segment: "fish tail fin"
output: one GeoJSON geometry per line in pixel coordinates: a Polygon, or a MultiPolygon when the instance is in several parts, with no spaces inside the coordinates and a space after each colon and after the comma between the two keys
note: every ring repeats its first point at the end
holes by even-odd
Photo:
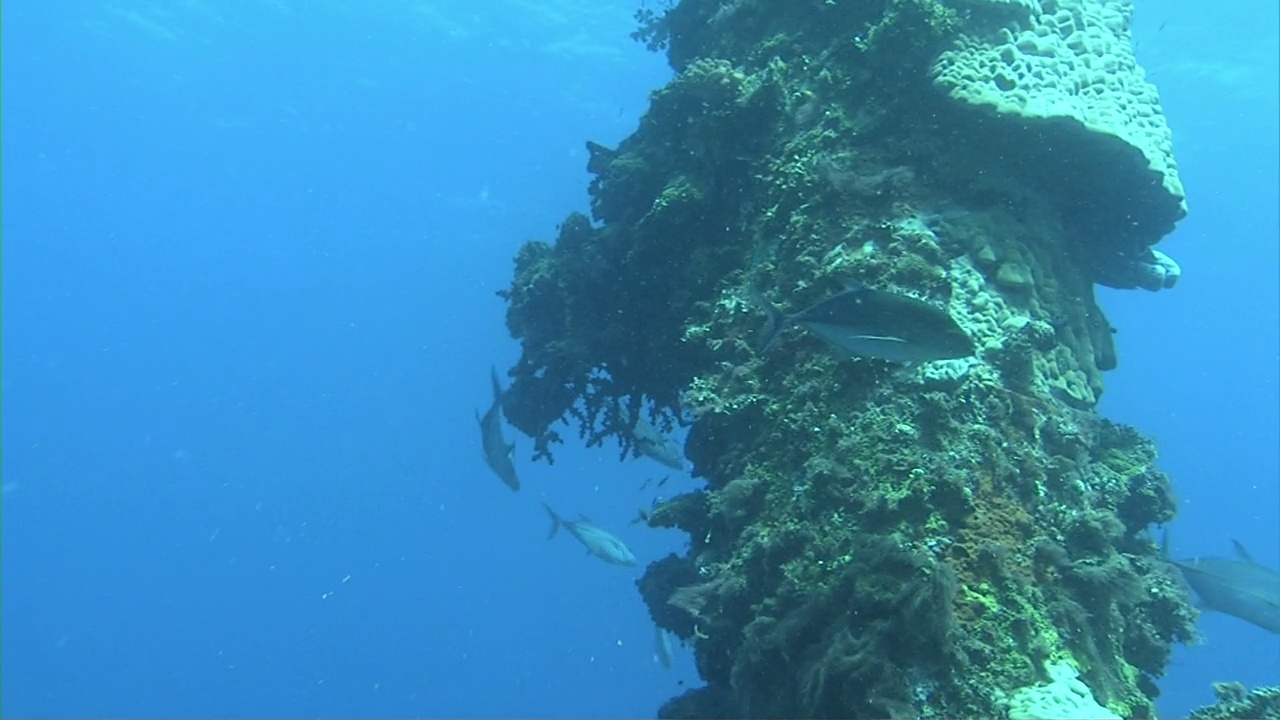
{"type": "Polygon", "coordinates": [[[548,540],[554,538],[557,532],[563,523],[559,515],[544,502],[543,506],[549,515],[552,522],[550,530],[548,534],[548,540]]]}
{"type": "Polygon", "coordinates": [[[756,344],[755,351],[760,355],[767,350],[787,323],[787,319],[777,307],[759,290],[751,290],[752,302],[767,313],[767,321],[756,344]]]}

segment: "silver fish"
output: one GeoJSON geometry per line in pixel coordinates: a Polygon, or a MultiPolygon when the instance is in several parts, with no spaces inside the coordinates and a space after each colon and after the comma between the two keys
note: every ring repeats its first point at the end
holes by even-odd
{"type": "Polygon", "coordinates": [[[514,491],[519,491],[520,482],[515,470],[512,459],[515,447],[513,443],[508,443],[503,435],[502,418],[502,390],[496,370],[491,367],[491,378],[493,393],[493,403],[487,412],[481,417],[477,411],[476,415],[481,429],[484,459],[489,468],[509,487],[514,491]]]}
{"type": "Polygon", "coordinates": [[[1237,558],[1205,557],[1169,561],[1179,569],[1185,580],[1200,598],[1202,609],[1216,610],[1243,620],[1273,633],[1280,633],[1280,572],[1255,564],[1241,544],[1233,540],[1237,558]]]}
{"type": "Polygon", "coordinates": [[[902,363],[915,363],[972,356],[975,350],[972,340],[946,311],[913,297],[869,288],[853,282],[846,284],[846,290],[793,315],[786,315],[761,295],[756,294],[756,302],[767,311],[770,321],[761,344],[761,351],[767,349],[782,330],[792,325],[802,325],[845,354],[882,359],[902,363]]]}
{"type": "Polygon", "coordinates": [[[624,566],[633,566],[637,564],[637,559],[629,548],[616,536],[594,524],[584,517],[576,521],[564,519],[545,503],[542,504],[551,518],[552,525],[547,539],[553,538],[562,526],[586,548],[589,554],[609,563],[624,566]]]}
{"type": "Polygon", "coordinates": [[[650,424],[642,419],[637,421],[630,433],[637,449],[644,455],[670,468],[680,471],[686,470],[682,451],[677,443],[670,438],[662,434],[650,424]]]}
{"type": "Polygon", "coordinates": [[[670,633],[664,629],[655,625],[655,657],[662,666],[667,669],[671,667],[673,655],[673,647],[670,633]]]}

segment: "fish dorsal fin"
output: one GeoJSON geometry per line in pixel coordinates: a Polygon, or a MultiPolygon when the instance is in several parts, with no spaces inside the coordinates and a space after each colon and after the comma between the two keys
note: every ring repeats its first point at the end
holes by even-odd
{"type": "Polygon", "coordinates": [[[1256,564],[1242,544],[1237,540],[1233,539],[1232,542],[1235,552],[1239,559],[1240,559],[1251,564],[1256,564]]]}
{"type": "Polygon", "coordinates": [[[594,524],[592,520],[583,513],[578,513],[579,522],[582,522],[594,524]]]}
{"type": "Polygon", "coordinates": [[[507,444],[506,453],[509,457],[514,457],[516,446],[514,442],[512,442],[507,444]]]}

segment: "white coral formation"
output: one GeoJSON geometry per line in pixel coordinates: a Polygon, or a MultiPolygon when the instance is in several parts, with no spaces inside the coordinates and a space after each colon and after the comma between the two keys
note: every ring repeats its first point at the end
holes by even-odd
{"type": "Polygon", "coordinates": [[[1009,719],[1014,720],[1121,720],[1120,716],[1098,703],[1089,688],[1080,680],[1077,672],[1070,664],[1063,662],[1047,667],[1052,682],[1019,689],[1012,693],[1009,699],[1009,719]]]}
{"type": "Polygon", "coordinates": [[[1019,119],[1073,121],[1089,132],[1116,137],[1139,151],[1161,183],[1178,218],[1185,214],[1185,196],[1173,154],[1171,133],[1161,109],[1156,88],[1148,82],[1133,53],[1130,31],[1132,0],[966,0],[969,18],[953,48],[939,55],[933,67],[933,83],[955,100],[1019,119]]]}

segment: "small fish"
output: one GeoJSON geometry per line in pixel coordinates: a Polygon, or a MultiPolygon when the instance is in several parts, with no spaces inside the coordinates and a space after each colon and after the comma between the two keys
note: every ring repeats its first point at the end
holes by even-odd
{"type": "Polygon", "coordinates": [[[670,669],[672,663],[673,653],[673,647],[670,633],[664,629],[655,625],[655,657],[660,664],[665,668],[670,669]]]}
{"type": "Polygon", "coordinates": [[[770,321],[760,346],[763,353],[782,330],[792,325],[802,325],[845,354],[886,360],[901,363],[915,363],[972,356],[975,350],[972,340],[946,311],[923,301],[904,295],[868,288],[857,283],[846,283],[846,290],[793,315],[785,315],[762,295],[756,294],[756,302],[768,313],[770,321]]]}
{"type": "Polygon", "coordinates": [[[515,470],[512,459],[515,447],[513,443],[506,442],[503,432],[502,421],[502,390],[496,370],[491,367],[491,378],[493,393],[493,403],[483,417],[476,413],[482,435],[482,444],[485,461],[492,471],[513,491],[519,491],[520,482],[515,470]]]}
{"type": "MultiPolygon", "coordinates": [[[[658,509],[662,504],[662,496],[656,496],[651,499],[650,507],[648,509],[640,508],[637,511],[637,516],[629,524],[648,523],[652,517],[652,513],[658,509]]],[[[666,478],[662,480],[665,482],[666,478]]]]}
{"type": "Polygon", "coordinates": [[[551,518],[552,525],[547,539],[553,538],[562,526],[587,549],[587,553],[613,565],[632,566],[637,565],[637,559],[629,548],[616,536],[592,523],[589,519],[581,516],[577,521],[565,520],[546,504],[542,504],[551,518]]]}
{"type": "MultiPolygon", "coordinates": [[[[670,475],[666,475],[656,482],[655,488],[659,488],[665,485],[670,478],[670,475]]],[[[646,478],[636,492],[641,492],[653,482],[653,478],[646,478]]]]}
{"type": "MultiPolygon", "coordinates": [[[[1236,558],[1200,557],[1183,560],[1168,559],[1180,571],[1187,583],[1200,598],[1202,609],[1218,611],[1236,617],[1273,633],[1280,633],[1280,573],[1255,563],[1239,542],[1233,541],[1236,558]]],[[[1167,534],[1164,545],[1167,560],[1167,534]]]]}
{"type": "Polygon", "coordinates": [[[638,450],[644,455],[666,466],[679,471],[685,471],[685,464],[680,446],[669,438],[663,435],[655,428],[641,418],[636,423],[630,434],[638,450]]]}

